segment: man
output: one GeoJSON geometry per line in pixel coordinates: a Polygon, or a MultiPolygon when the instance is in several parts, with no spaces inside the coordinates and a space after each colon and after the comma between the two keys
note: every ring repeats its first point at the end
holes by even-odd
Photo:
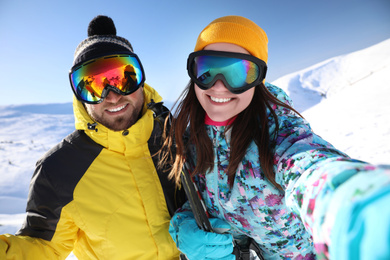
{"type": "Polygon", "coordinates": [[[22,227],[15,236],[8,234],[0,235],[0,259],[65,259],[71,251],[80,259],[179,259],[179,253],[168,232],[170,216],[182,204],[184,197],[183,192],[175,189],[174,183],[168,180],[166,172],[155,167],[158,162],[157,156],[153,156],[161,146],[162,123],[167,110],[162,104],[160,96],[154,89],[144,83],[145,77],[141,62],[126,39],[116,36],[115,26],[111,18],[104,16],[97,16],[90,23],[88,29],[88,38],[81,42],[75,52],[74,63],[69,76],[74,95],[74,109],[76,130],[39,160],[31,182],[27,208],[27,217],[22,227]]]}

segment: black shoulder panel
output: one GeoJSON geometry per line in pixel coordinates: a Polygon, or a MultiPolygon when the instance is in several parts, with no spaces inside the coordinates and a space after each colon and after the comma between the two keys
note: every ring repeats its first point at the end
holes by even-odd
{"type": "Polygon", "coordinates": [[[169,115],[169,111],[166,107],[162,105],[162,102],[156,103],[148,103],[148,108],[153,110],[155,114],[154,123],[154,127],[150,138],[148,142],[149,149],[162,186],[168,210],[172,217],[174,213],[186,200],[184,190],[185,189],[178,189],[175,184],[173,180],[168,179],[168,164],[162,169],[157,166],[160,160],[160,156],[156,153],[160,150],[163,141],[162,136],[164,125],[165,118],[169,115]]]}
{"type": "Polygon", "coordinates": [[[42,238],[46,240],[51,240],[53,236],[60,217],[62,208],[71,201],[73,200],[74,189],[89,167],[101,151],[103,147],[96,143],[91,139],[82,131],[75,131],[46,153],[37,163],[35,171],[31,181],[27,205],[27,217],[25,222],[16,235],[23,235],[42,238]]]}

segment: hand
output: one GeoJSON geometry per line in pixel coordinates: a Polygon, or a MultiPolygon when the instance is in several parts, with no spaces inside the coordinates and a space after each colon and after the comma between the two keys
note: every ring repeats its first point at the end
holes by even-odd
{"type": "MultiPolygon", "coordinates": [[[[189,260],[235,260],[235,256],[232,254],[233,250],[233,239],[231,234],[221,234],[203,231],[198,227],[194,218],[187,215],[179,224],[174,217],[171,222],[170,230],[169,231],[180,251],[184,253],[189,260]],[[174,228],[177,223],[178,225],[174,228]]],[[[214,230],[229,230],[230,226],[222,220],[213,217],[210,222],[214,230]]]]}

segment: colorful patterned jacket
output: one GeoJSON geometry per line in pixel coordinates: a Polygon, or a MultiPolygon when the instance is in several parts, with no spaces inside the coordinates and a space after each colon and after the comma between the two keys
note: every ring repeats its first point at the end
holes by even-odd
{"type": "MultiPolygon", "coordinates": [[[[230,130],[224,133],[225,126],[205,125],[209,136],[213,140],[214,152],[214,170],[197,176],[196,181],[210,215],[227,221],[232,227],[231,233],[239,241],[247,237],[253,238],[258,244],[263,252],[265,259],[316,259],[326,259],[333,254],[332,259],[357,259],[354,250],[346,252],[342,250],[350,246],[353,230],[359,229],[359,224],[354,222],[353,218],[358,212],[356,202],[363,203],[376,198],[390,198],[390,171],[382,168],[349,158],[313,132],[307,121],[286,108],[274,105],[273,107],[278,117],[280,128],[278,132],[275,131],[275,120],[269,115],[271,138],[276,138],[276,145],[274,153],[274,168],[277,183],[283,187],[283,191],[276,189],[265,177],[260,166],[257,144],[252,142],[236,172],[233,188],[230,189],[226,174],[230,149],[230,130]],[[327,247],[332,243],[339,245],[334,247],[327,247]],[[345,221],[349,221],[349,231],[345,221]]],[[[267,83],[267,88],[280,100],[287,104],[292,105],[291,99],[279,88],[267,83]]],[[[188,204],[185,204],[182,210],[188,210],[188,204]]]]}

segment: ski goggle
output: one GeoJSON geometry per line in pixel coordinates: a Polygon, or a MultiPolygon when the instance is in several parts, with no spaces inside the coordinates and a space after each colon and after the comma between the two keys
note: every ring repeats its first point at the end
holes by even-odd
{"type": "Polygon", "coordinates": [[[77,99],[85,103],[93,104],[97,104],[103,101],[110,91],[123,95],[128,95],[136,91],[145,81],[145,74],[141,62],[136,54],[116,54],[114,55],[104,56],[73,66],[69,73],[69,77],[72,89],[77,99]]]}
{"type": "Polygon", "coordinates": [[[217,80],[221,80],[229,91],[235,94],[240,94],[261,83],[265,78],[267,67],[266,62],[251,55],[239,53],[230,52],[214,51],[202,50],[190,54],[187,61],[187,70],[190,77],[201,89],[206,90],[212,87],[217,80]]]}

